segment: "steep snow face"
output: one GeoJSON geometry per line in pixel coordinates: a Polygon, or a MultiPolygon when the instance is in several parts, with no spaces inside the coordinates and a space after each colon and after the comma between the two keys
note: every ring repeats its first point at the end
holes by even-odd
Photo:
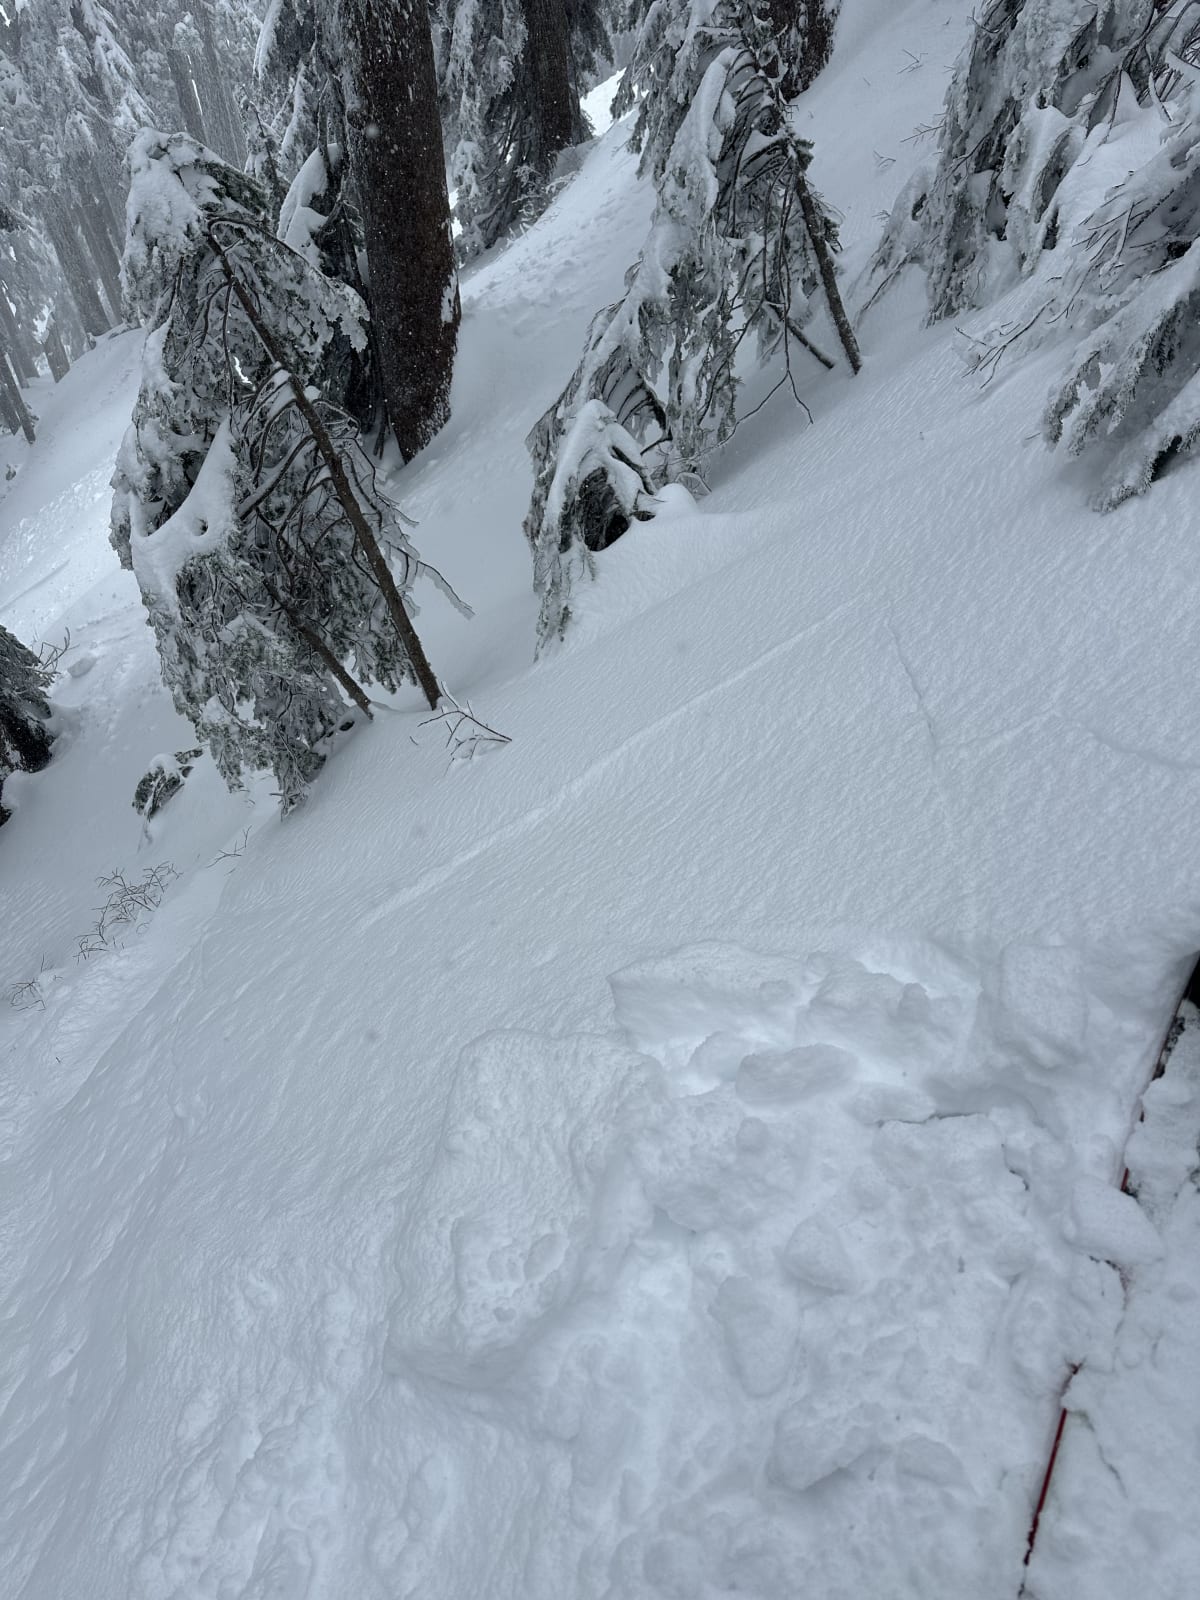
{"type": "MultiPolygon", "coordinates": [[[[337,751],[303,812],[281,825],[265,785],[227,797],[205,760],[149,825],[129,805],[152,758],[191,742],[161,691],[133,580],[111,562],[103,480],[132,403],[136,340],[106,341],[46,403],[42,440],[0,506],[0,616],[26,636],[72,630],[59,753],[45,773],[12,785],[14,817],[0,835],[0,980],[24,987],[0,1018],[0,1588],[25,1600],[285,1600],[793,1596],[944,1600],[1014,1595],[1064,1379],[1081,1362],[1080,1407],[1101,1416],[1105,1371],[1126,1362],[1092,1453],[1066,1455],[1045,1528],[1038,1600],[1069,1600],[1079,1531],[1100,1516],[1091,1485],[1141,1406],[1187,1439],[1185,1345],[1168,1346],[1178,1386],[1152,1389],[1155,1317],[1186,1302],[1187,1190],[1152,1118],[1136,1159],[1157,1200],[1135,1216],[1115,1192],[1124,1146],[1194,930],[1198,879],[1190,468],[1104,521],[1086,511],[1083,474],[1028,446],[1047,378],[1035,361],[979,395],[905,287],[866,319],[862,378],[812,376],[812,424],[777,400],[722,453],[711,498],[636,529],[603,555],[567,647],[531,670],[534,610],[520,525],[530,486],[520,441],[574,364],[591,312],[617,294],[650,212],[616,127],[534,229],[469,275],[453,422],[393,483],[422,547],[480,612],[473,625],[431,600],[421,620],[434,660],[513,742],[494,757],[454,765],[410,696],[337,751]],[[163,862],[178,870],[161,904],[84,961],[73,959],[114,866],[133,879],[163,862]]],[[[852,270],[912,162],[970,20],[966,3],[846,1],[835,62],[795,113],[818,147],[817,183],[842,208],[852,270]]],[[[1186,1600],[1185,1479],[1153,1477],[1164,1518],[1136,1548],[1170,1600],[1186,1600]]],[[[1108,1484],[1103,1514],[1116,1527],[1131,1501],[1108,1484]]]]}

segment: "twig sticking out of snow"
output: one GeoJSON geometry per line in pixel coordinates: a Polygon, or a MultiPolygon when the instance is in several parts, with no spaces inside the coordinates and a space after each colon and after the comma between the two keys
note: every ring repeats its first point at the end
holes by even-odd
{"type": "Polygon", "coordinates": [[[469,702],[460,702],[443,687],[440,699],[440,709],[432,716],[423,720],[422,726],[439,725],[444,728],[446,735],[446,748],[451,751],[451,761],[472,760],[490,747],[497,748],[511,743],[511,738],[485,723],[474,714],[469,702]]]}

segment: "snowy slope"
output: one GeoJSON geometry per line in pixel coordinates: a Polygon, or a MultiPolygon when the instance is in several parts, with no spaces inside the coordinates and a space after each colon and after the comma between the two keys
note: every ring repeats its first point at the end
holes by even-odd
{"type": "MultiPolygon", "coordinates": [[[[1047,375],[1034,363],[978,393],[942,331],[920,330],[919,285],[905,285],[864,324],[865,374],[812,378],[813,427],[780,400],[746,426],[714,466],[712,497],[639,527],[605,554],[568,647],[531,667],[533,608],[520,524],[530,484],[520,440],[569,373],[590,314],[618,289],[650,211],[618,127],[541,222],[469,278],[452,425],[394,484],[421,524],[416,540],[480,613],[471,625],[431,598],[421,621],[435,665],[513,744],[454,767],[411,700],[351,736],[298,815],[280,824],[264,784],[229,798],[204,764],[145,835],[128,801],[150,757],[188,742],[160,688],[135,592],[106,547],[104,473],[131,403],[136,340],[109,341],[59,387],[39,445],[0,507],[0,617],[96,663],[62,685],[63,752],[43,775],[11,784],[15,815],[0,837],[0,981],[41,980],[0,1018],[0,1587],[25,1600],[416,1596],[439,1600],[748,1595],[990,1600],[1019,1590],[1029,1519],[1069,1367],[1112,1367],[1129,1271],[1152,1255],[1155,1224],[1114,1193],[1125,1141],[1197,928],[1189,472],[1105,520],[1087,513],[1080,474],[1029,444],[1047,375]],[[167,863],[180,874],[141,931],[78,963],[101,872],[167,863]]],[[[843,210],[851,270],[920,148],[910,130],[933,119],[970,10],[957,0],[847,0],[834,64],[797,109],[818,142],[816,181],[843,210]]],[[[1087,1595],[1052,1545],[1036,1575],[1040,1600],[1087,1595]]],[[[1181,1564],[1174,1522],[1159,1532],[1164,1598],[1181,1564]]]]}

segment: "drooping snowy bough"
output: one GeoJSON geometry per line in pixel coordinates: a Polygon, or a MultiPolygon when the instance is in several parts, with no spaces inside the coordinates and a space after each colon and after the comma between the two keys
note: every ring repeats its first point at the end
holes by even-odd
{"type": "Polygon", "coordinates": [[[593,557],[637,520],[653,516],[655,490],[661,483],[703,477],[706,460],[734,431],[741,380],[737,362],[748,337],[756,341],[759,358],[781,362],[779,383],[796,393],[793,365],[798,350],[830,367],[806,331],[823,296],[852,371],[861,360],[837,287],[831,253],[837,249],[836,223],[807,180],[812,147],[792,132],[779,86],[780,62],[770,33],[739,0],[654,1],[644,21],[617,107],[642,94],[633,139],[656,186],[657,204],[642,254],[627,275],[625,296],[594,319],[581,360],[564,391],[534,427],[528,441],[535,468],[535,494],[524,526],[533,551],[535,586],[541,600],[539,642],[561,636],[569,621],[571,592],[577,578],[593,570],[593,557]]]}
{"type": "Polygon", "coordinates": [[[1065,372],[1052,388],[1042,423],[1046,441],[1099,458],[1101,478],[1093,503],[1106,510],[1147,489],[1167,463],[1193,451],[1200,436],[1200,116],[1200,3],[1195,0],[995,0],[982,15],[949,89],[937,163],[914,178],[897,203],[872,269],[872,300],[911,262],[926,269],[931,322],[980,307],[1017,288],[1005,317],[968,338],[968,363],[989,375],[1001,360],[1054,340],[1066,347],[1065,372]]]}
{"type": "Polygon", "coordinates": [[[125,272],[130,308],[150,322],[141,390],[114,477],[112,540],[123,562],[134,567],[155,634],[165,683],[232,788],[246,768],[273,770],[284,810],[294,805],[318,770],[351,702],[370,715],[363,684],[417,682],[433,707],[440,691],[411,623],[409,590],[427,569],[411,546],[397,510],[380,490],[345,400],[351,353],[365,348],[366,309],[354,292],[273,235],[261,186],[184,136],[150,132],[134,140],[125,272]]]}
{"type": "Polygon", "coordinates": [[[1094,503],[1104,511],[1147,489],[1168,463],[1195,451],[1200,432],[1200,84],[1186,80],[1171,101],[1172,124],[1160,148],[1105,199],[1087,221],[1087,277],[1072,301],[1060,293],[1059,302],[1066,318],[1085,332],[1072,352],[1067,376],[1050,394],[1044,419],[1044,435],[1051,445],[1064,441],[1069,454],[1095,453],[1103,458],[1103,475],[1094,503]]]}
{"type": "Polygon", "coordinates": [[[958,62],[946,98],[936,162],[919,170],[898,198],[873,267],[876,294],[906,265],[916,261],[926,269],[930,322],[986,303],[1032,268],[1042,252],[1057,246],[1063,183],[1091,137],[1109,131],[1123,77],[1143,92],[1149,91],[1152,61],[1162,58],[1182,7],[1159,0],[991,0],[976,21],[971,41],[958,62]]]}
{"type": "MultiPolygon", "coordinates": [[[[51,713],[47,695],[53,674],[43,660],[0,625],[0,794],[6,777],[16,771],[38,771],[47,764],[51,756],[52,734],[47,724],[51,713]]],[[[0,798],[0,825],[10,816],[0,798]]]]}
{"type": "Polygon", "coordinates": [[[580,87],[609,56],[608,5],[596,0],[437,0],[433,13],[444,124],[453,136],[448,141],[460,256],[467,259],[492,246],[517,223],[533,220],[550,198],[557,161],[564,151],[588,137],[589,130],[580,105],[580,87]]]}

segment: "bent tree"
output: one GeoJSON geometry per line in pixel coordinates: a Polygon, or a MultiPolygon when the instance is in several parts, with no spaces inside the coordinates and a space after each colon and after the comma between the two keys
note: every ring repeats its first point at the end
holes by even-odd
{"type": "Polygon", "coordinates": [[[527,442],[534,461],[535,489],[524,527],[533,552],[535,588],[541,599],[539,642],[561,635],[569,622],[574,581],[594,570],[593,555],[654,511],[656,490],[663,482],[703,478],[711,455],[737,426],[742,347],[753,340],[761,360],[777,362],[778,382],[800,400],[794,369],[801,357],[829,369],[834,360],[817,346],[809,328],[822,303],[852,374],[862,366],[859,349],[839,292],[833,258],[837,245],[836,222],[807,177],[813,148],[793,133],[779,84],[776,41],[745,0],[660,0],[647,14],[620,97],[638,104],[633,140],[642,150],[641,169],[655,181],[657,202],[648,238],[627,277],[624,297],[595,316],[582,358],[562,394],[534,427],[527,442]]]}
{"type": "Polygon", "coordinates": [[[156,636],[164,680],[232,788],[246,768],[272,768],[284,809],[291,809],[322,765],[351,702],[370,715],[364,684],[415,682],[432,708],[441,694],[412,622],[410,590],[420,576],[436,577],[411,548],[399,511],[381,491],[344,392],[353,371],[343,352],[366,345],[366,310],[359,297],[276,237],[266,219],[266,192],[255,180],[223,163],[186,136],[148,133],[135,140],[126,273],[132,303],[152,321],[139,399],[114,480],[113,543],[137,576],[156,636]]]}

